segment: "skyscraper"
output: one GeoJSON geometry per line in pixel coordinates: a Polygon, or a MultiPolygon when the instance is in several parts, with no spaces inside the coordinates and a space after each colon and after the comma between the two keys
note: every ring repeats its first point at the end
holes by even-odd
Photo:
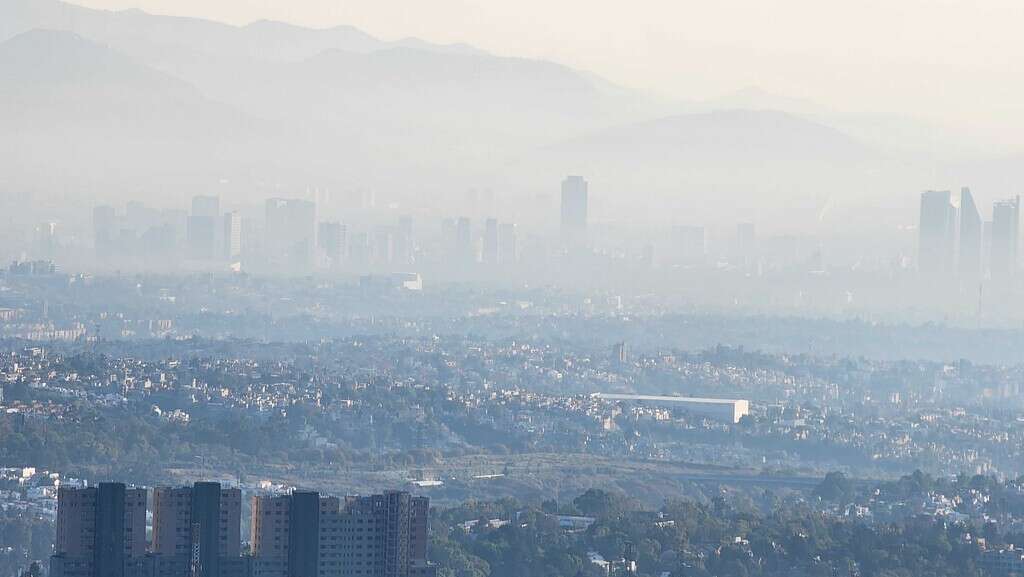
{"type": "Polygon", "coordinates": [[[570,175],[566,177],[561,184],[561,226],[563,233],[574,237],[586,230],[588,219],[588,182],[581,176],[570,175]]]}
{"type": "Polygon", "coordinates": [[[737,224],[736,249],[736,265],[747,268],[753,266],[757,258],[757,251],[756,228],[754,223],[745,222],[737,224]]]}
{"type": "Polygon", "coordinates": [[[125,577],[127,567],[132,560],[144,557],[146,545],[146,489],[128,488],[122,483],[102,483],[97,487],[75,488],[61,487],[58,491],[57,532],[55,552],[50,561],[52,577],[125,577]]]}
{"type": "Polygon", "coordinates": [[[272,198],[266,201],[266,252],[271,263],[291,269],[305,269],[311,264],[316,232],[316,206],[313,202],[297,199],[272,198]]]}
{"type": "Polygon", "coordinates": [[[498,228],[499,262],[504,266],[515,264],[518,260],[518,248],[517,229],[515,224],[511,223],[501,223],[498,228]]]}
{"type": "Polygon", "coordinates": [[[176,250],[182,248],[187,241],[188,212],[182,209],[167,209],[161,211],[159,221],[162,226],[166,227],[173,238],[172,244],[176,250]]]}
{"type": "Polygon", "coordinates": [[[1019,229],[1020,211],[1020,196],[1010,199],[996,202],[993,206],[993,211],[990,268],[992,281],[998,284],[1007,284],[1015,275],[1018,262],[1019,229]]]}
{"type": "Polygon", "coordinates": [[[147,207],[143,202],[134,200],[126,202],[125,219],[125,226],[139,234],[143,233],[151,227],[156,225],[159,217],[159,212],[154,209],[147,207]]]}
{"type": "Polygon", "coordinates": [[[237,211],[228,212],[223,215],[223,248],[224,258],[231,260],[240,257],[242,252],[242,219],[237,211]]]}
{"type": "Polygon", "coordinates": [[[340,268],[347,253],[347,227],[339,222],[319,222],[317,239],[318,246],[324,253],[329,260],[331,268],[340,268]]]}
{"type": "Polygon", "coordinates": [[[57,247],[57,223],[52,221],[38,224],[35,228],[34,233],[34,256],[39,259],[45,259],[49,260],[55,258],[57,247]]]}
{"type": "Polygon", "coordinates": [[[456,243],[457,245],[457,227],[454,219],[450,218],[445,218],[441,220],[440,237],[440,256],[444,259],[452,258],[457,252],[456,243]]]}
{"type": "Polygon", "coordinates": [[[408,265],[413,263],[415,259],[415,240],[412,217],[404,216],[399,219],[399,223],[395,238],[395,263],[402,265],[408,265]]]}
{"type": "Polygon", "coordinates": [[[188,247],[188,257],[197,260],[211,260],[217,257],[217,240],[218,236],[217,223],[219,215],[219,198],[215,196],[197,196],[192,199],[191,213],[188,219],[187,243],[188,247]]]}
{"type": "Polygon", "coordinates": [[[118,233],[116,212],[114,208],[110,206],[104,205],[93,208],[93,221],[94,243],[97,257],[104,258],[111,256],[114,248],[115,241],[118,233]]]}
{"type": "Polygon", "coordinates": [[[962,285],[969,289],[975,289],[982,276],[982,247],[983,227],[981,217],[969,188],[963,186],[961,190],[959,232],[958,270],[962,285]]]}
{"type": "Polygon", "coordinates": [[[475,252],[473,244],[471,221],[468,217],[459,217],[456,222],[456,239],[455,247],[456,257],[461,264],[470,263],[475,261],[475,252]]]}
{"type": "Polygon", "coordinates": [[[380,226],[375,229],[373,237],[373,262],[378,265],[390,265],[394,261],[397,232],[394,227],[388,226],[380,226]]]}
{"type": "Polygon", "coordinates": [[[673,227],[672,233],[672,238],[675,249],[676,261],[681,264],[700,264],[705,261],[706,251],[705,228],[700,226],[690,226],[681,225],[673,227]]]}
{"type": "Polygon", "coordinates": [[[219,196],[197,195],[192,198],[191,203],[191,216],[211,217],[216,218],[220,213],[219,196]]]}
{"type": "Polygon", "coordinates": [[[925,191],[921,196],[919,228],[918,265],[919,272],[926,276],[942,276],[952,273],[957,221],[957,212],[951,201],[951,191],[925,191]]]}
{"type": "Polygon", "coordinates": [[[499,233],[499,228],[497,220],[493,218],[488,218],[485,222],[483,241],[483,262],[493,265],[498,263],[500,242],[499,233]]]}

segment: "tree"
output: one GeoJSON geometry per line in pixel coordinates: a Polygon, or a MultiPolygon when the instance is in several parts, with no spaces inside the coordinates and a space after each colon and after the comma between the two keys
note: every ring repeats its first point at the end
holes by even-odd
{"type": "Polygon", "coordinates": [[[577,510],[584,515],[602,518],[606,517],[617,518],[627,511],[634,510],[638,508],[634,502],[622,493],[606,491],[592,488],[576,498],[573,503],[577,510]]]}
{"type": "Polygon", "coordinates": [[[825,501],[836,502],[845,502],[852,493],[852,485],[843,473],[839,472],[828,472],[822,482],[818,484],[814,490],[814,495],[825,501]]]}

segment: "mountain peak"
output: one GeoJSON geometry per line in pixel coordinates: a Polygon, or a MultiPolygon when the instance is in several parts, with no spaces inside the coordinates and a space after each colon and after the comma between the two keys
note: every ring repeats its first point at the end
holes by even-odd
{"type": "Polygon", "coordinates": [[[75,32],[45,29],[35,29],[18,35],[0,44],[0,77],[13,88],[26,88],[32,85],[43,85],[51,87],[77,85],[83,86],[120,85],[150,86],[170,93],[195,90],[186,83],[161,73],[135,61],[116,50],[83,37],[75,32]]]}

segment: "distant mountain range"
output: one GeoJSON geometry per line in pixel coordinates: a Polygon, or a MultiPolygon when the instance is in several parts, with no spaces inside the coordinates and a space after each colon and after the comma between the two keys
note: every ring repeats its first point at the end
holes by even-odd
{"type": "MultiPolygon", "coordinates": [[[[311,185],[344,190],[370,190],[404,205],[433,207],[471,187],[492,187],[505,196],[557,193],[558,182],[567,172],[586,174],[595,192],[595,217],[654,217],[684,221],[733,218],[739,213],[759,218],[795,210],[822,219],[837,205],[867,209],[908,203],[935,173],[951,178],[969,174],[980,164],[935,170],[885,147],[885,133],[852,136],[834,128],[827,111],[801,110],[807,103],[746,91],[717,102],[685,103],[652,99],[583,72],[550,62],[495,56],[465,45],[438,45],[416,39],[382,41],[350,26],[316,30],[266,20],[239,27],[196,19],[92,10],[52,0],[8,0],[0,6],[0,125],[11,128],[0,132],[0,187],[128,195],[146,191],[183,198],[223,181],[238,183],[234,192],[261,199],[261,189],[294,194],[311,185]]],[[[1013,173],[1019,165],[1005,161],[982,165],[1013,173]]]]}

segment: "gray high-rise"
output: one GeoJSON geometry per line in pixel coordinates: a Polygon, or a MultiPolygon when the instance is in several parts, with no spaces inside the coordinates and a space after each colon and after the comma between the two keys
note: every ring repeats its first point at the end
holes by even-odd
{"type": "Polygon", "coordinates": [[[588,182],[581,176],[572,175],[566,177],[561,183],[561,226],[563,233],[572,235],[580,233],[586,230],[588,219],[588,182]]]}
{"type": "Polygon", "coordinates": [[[297,199],[272,198],[266,201],[266,250],[268,258],[272,264],[294,269],[304,269],[311,265],[316,233],[316,206],[313,202],[297,199]]]}
{"type": "Polygon", "coordinates": [[[210,260],[216,258],[217,250],[219,207],[219,198],[215,196],[197,196],[192,198],[191,211],[187,226],[188,257],[197,260],[210,260]]]}
{"type": "Polygon", "coordinates": [[[950,191],[925,191],[921,196],[919,228],[918,267],[920,273],[927,276],[942,276],[952,273],[955,245],[957,221],[957,210],[952,204],[950,191]]]}
{"type": "Polygon", "coordinates": [[[1020,213],[1020,196],[996,202],[993,206],[992,234],[990,264],[991,278],[994,283],[1001,284],[1007,284],[1015,276],[1018,262],[1019,229],[1020,213]]]}
{"type": "Polygon", "coordinates": [[[982,220],[976,204],[969,188],[965,187],[961,189],[960,204],[958,268],[962,286],[969,289],[976,289],[982,277],[982,249],[983,227],[982,220]]]}

